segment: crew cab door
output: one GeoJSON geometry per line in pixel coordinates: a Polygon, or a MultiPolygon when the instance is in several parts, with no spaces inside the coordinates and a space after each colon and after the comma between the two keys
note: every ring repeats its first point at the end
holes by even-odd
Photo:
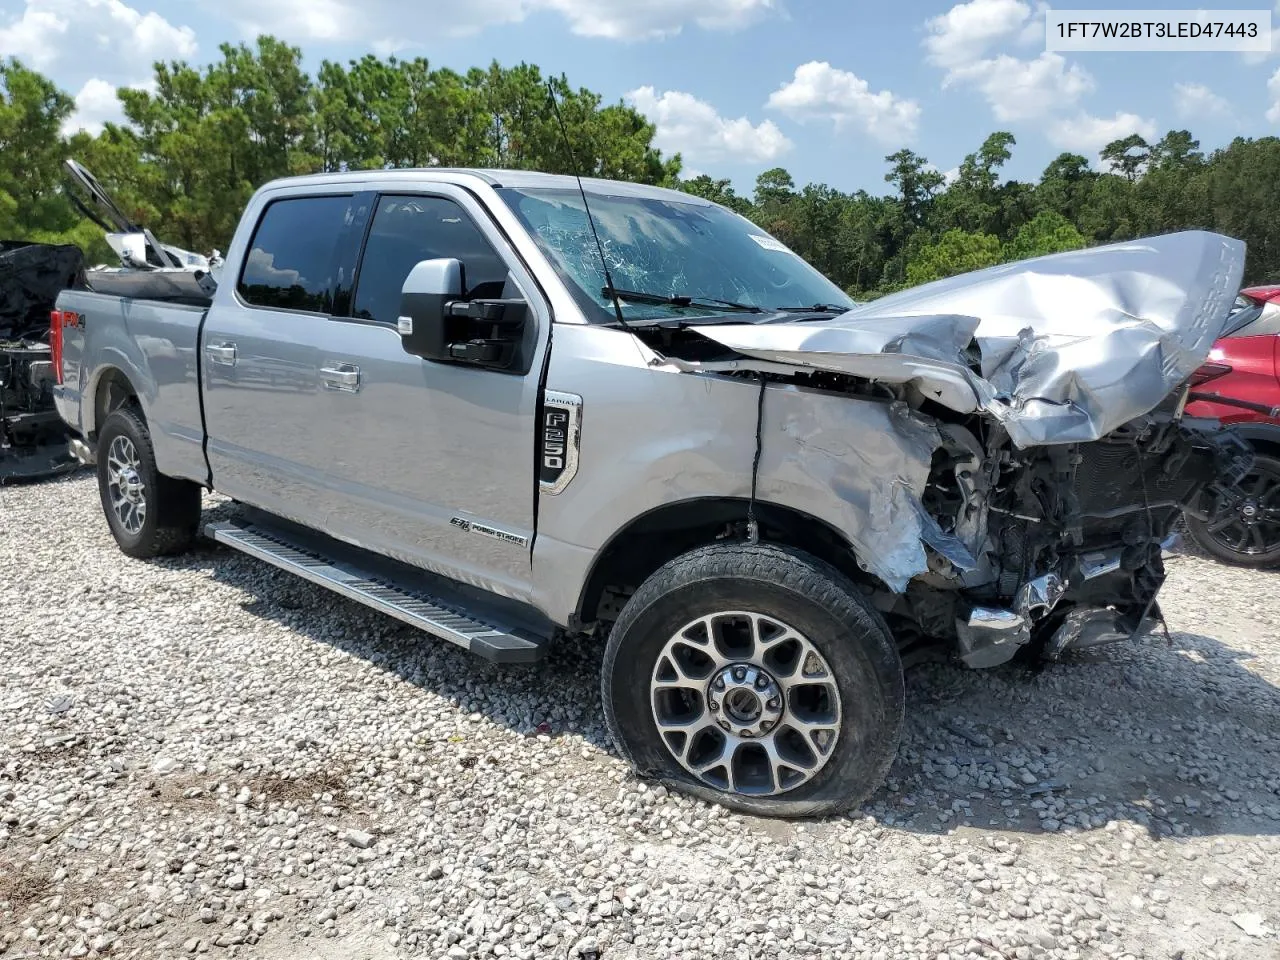
{"type": "MultiPolygon", "coordinates": [[[[234,498],[303,523],[317,526],[334,506],[335,491],[326,491],[323,472],[315,472],[333,425],[320,422],[319,345],[334,326],[341,323],[342,305],[335,305],[335,290],[345,285],[348,299],[360,235],[352,242],[354,208],[360,208],[354,190],[340,193],[277,197],[245,213],[256,220],[243,249],[239,236],[228,253],[228,264],[240,264],[238,276],[224,276],[202,328],[199,350],[207,455],[215,489],[234,498]]],[[[365,220],[373,198],[364,197],[365,220]]]]}
{"type": "MultiPolygon", "coordinates": [[[[299,377],[299,387],[284,400],[239,400],[209,417],[210,455],[215,487],[236,496],[219,478],[215,446],[224,459],[250,435],[262,450],[237,450],[241,498],[365,547],[508,596],[527,596],[537,480],[535,474],[535,422],[551,316],[532,279],[477,200],[461,187],[444,185],[351,196],[334,244],[330,311],[300,318],[274,311],[237,319],[238,332],[219,320],[204,338],[211,345],[241,336],[246,328],[281,331],[255,340],[254,353],[299,377]],[[537,345],[527,371],[507,372],[476,365],[432,362],[405,352],[396,326],[405,277],[420,260],[451,256],[462,262],[468,290],[484,296],[519,296],[529,303],[529,323],[537,326],[537,345]],[[219,414],[225,438],[238,436],[236,444],[215,442],[219,414]],[[231,425],[233,416],[258,418],[253,426],[231,425]]],[[[248,258],[289,268],[282,253],[254,243],[248,258]]],[[[293,232],[277,241],[286,251],[299,235],[293,232]]]]}

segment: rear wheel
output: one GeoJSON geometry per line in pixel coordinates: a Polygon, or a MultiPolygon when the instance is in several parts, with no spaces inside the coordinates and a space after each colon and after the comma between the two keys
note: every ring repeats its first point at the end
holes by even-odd
{"type": "Polygon", "coordinates": [[[130,556],[142,559],[179,552],[189,548],[196,537],[201,510],[201,492],[199,484],[162,475],[156,469],[153,446],[146,425],[138,413],[128,408],[119,408],[107,417],[98,434],[97,467],[100,495],[109,527],[121,551],[130,556]]]}
{"type": "Polygon", "coordinates": [[[806,554],[771,545],[727,544],[698,549],[667,564],[645,582],[627,604],[611,634],[605,655],[603,689],[606,719],[613,738],[638,773],[688,793],[743,812],[769,816],[816,816],[847,810],[864,800],[881,782],[895,754],[903,721],[903,678],[898,653],[883,621],[839,572],[806,554]]]}
{"type": "Polygon", "coordinates": [[[1216,511],[1207,522],[1187,516],[1187,527],[1197,544],[1216,558],[1228,563],[1244,566],[1265,567],[1280,565],[1280,457],[1258,453],[1249,472],[1238,486],[1236,497],[1231,501],[1220,502],[1216,511]]]}

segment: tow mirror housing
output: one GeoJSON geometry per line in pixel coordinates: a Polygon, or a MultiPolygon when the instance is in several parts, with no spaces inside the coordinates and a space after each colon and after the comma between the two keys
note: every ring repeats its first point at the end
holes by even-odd
{"type": "Polygon", "coordinates": [[[431,361],[460,363],[520,372],[524,329],[528,311],[523,299],[466,299],[465,272],[462,264],[452,257],[421,261],[415,265],[403,284],[398,329],[404,351],[431,361]]]}

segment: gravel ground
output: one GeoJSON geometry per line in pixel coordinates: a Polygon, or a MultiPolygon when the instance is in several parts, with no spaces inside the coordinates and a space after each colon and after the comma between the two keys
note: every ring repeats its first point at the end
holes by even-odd
{"type": "Polygon", "coordinates": [[[597,691],[598,648],[566,645],[537,668],[497,668],[252,560],[212,546],[173,561],[145,563],[123,558],[109,538],[92,478],[0,489],[0,864],[0,957],[310,957],[361,960],[401,957],[795,958],[1280,958],[1280,575],[1233,570],[1190,555],[1174,558],[1163,602],[1173,635],[1035,672],[1017,666],[982,673],[929,665],[909,677],[907,736],[888,785],[855,815],[800,825],[744,818],[634,782],[606,742],[597,691]]]}

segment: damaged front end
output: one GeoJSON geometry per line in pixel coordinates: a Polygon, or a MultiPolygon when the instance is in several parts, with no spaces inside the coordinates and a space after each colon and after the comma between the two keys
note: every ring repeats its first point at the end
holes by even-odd
{"type": "Polygon", "coordinates": [[[706,371],[745,373],[889,405],[899,411],[900,469],[872,481],[892,491],[863,509],[850,533],[863,565],[884,586],[876,600],[902,642],[945,640],[972,667],[997,666],[1028,647],[1052,658],[1082,647],[1142,634],[1160,614],[1155,599],[1164,579],[1163,552],[1182,510],[1196,511],[1217,485],[1234,483],[1249,468],[1250,450],[1214,422],[1184,418],[1188,381],[1217,338],[1239,287],[1244,244],[1212,233],[1187,232],[995,267],[885,297],[830,320],[701,326],[695,332],[731,351],[727,358],[690,365],[706,371]]]}
{"type": "Polygon", "coordinates": [[[991,430],[982,458],[974,459],[970,448],[949,442],[940,451],[923,502],[944,532],[974,546],[977,563],[968,571],[935,562],[928,573],[915,577],[892,611],[916,624],[927,620],[937,634],[942,616],[954,622],[959,656],[972,667],[1002,664],[1032,641],[1052,660],[1070,650],[1140,635],[1160,616],[1155,598],[1164,580],[1163,556],[1183,508],[1194,505],[1215,485],[1244,475],[1252,456],[1246,445],[1213,423],[1192,422],[1178,416],[1185,387],[1160,408],[1088,443],[1040,446],[1019,450],[991,430]]]}

